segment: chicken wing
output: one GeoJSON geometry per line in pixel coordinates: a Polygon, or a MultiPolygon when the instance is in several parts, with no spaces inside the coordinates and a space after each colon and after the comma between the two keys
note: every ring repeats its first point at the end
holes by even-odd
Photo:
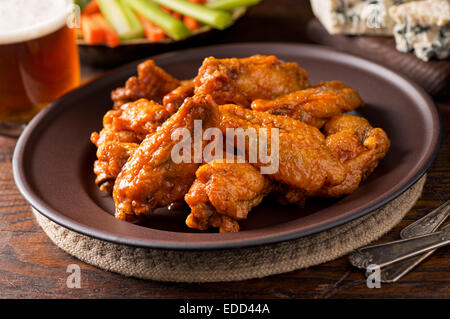
{"type": "Polygon", "coordinates": [[[250,161],[252,149],[249,145],[260,145],[261,139],[267,137],[267,151],[265,155],[270,155],[274,161],[278,161],[279,168],[268,174],[269,178],[306,191],[318,190],[326,185],[330,186],[339,184],[345,179],[345,169],[338,159],[332,154],[325,144],[324,136],[317,128],[287,117],[273,115],[263,112],[259,112],[233,105],[219,105],[220,115],[220,127],[228,139],[230,138],[237,139],[227,132],[227,128],[241,128],[248,133],[249,139],[256,140],[245,144],[246,157],[251,164],[261,169],[267,167],[259,153],[254,162],[250,161]],[[276,133],[272,136],[272,127],[276,133]],[[256,134],[254,139],[251,134],[256,134]]]}
{"type": "Polygon", "coordinates": [[[339,81],[332,81],[330,82],[320,82],[309,88],[291,93],[272,100],[265,100],[259,99],[252,102],[251,107],[253,110],[267,112],[276,115],[281,115],[290,117],[319,128],[323,126],[328,119],[341,113],[351,111],[363,105],[363,102],[356,90],[349,87],[344,83],[339,81]]]}
{"type": "Polygon", "coordinates": [[[239,59],[238,58],[222,59],[217,59],[213,57],[206,58],[203,63],[195,80],[195,93],[211,94],[217,104],[224,104],[231,103],[240,105],[248,108],[254,99],[273,99],[286,94],[303,89],[309,86],[308,77],[307,72],[299,67],[297,63],[285,63],[279,60],[274,56],[268,56],[256,55],[251,57],[239,59]]]}
{"type": "Polygon", "coordinates": [[[139,146],[139,144],[113,141],[108,141],[101,144],[97,150],[97,159],[94,163],[94,173],[96,176],[95,182],[99,187],[100,190],[108,193],[112,192],[115,180],[119,174],[123,166],[131,155],[132,155],[139,146]]]}
{"type": "Polygon", "coordinates": [[[163,104],[168,112],[175,113],[183,103],[186,98],[194,95],[194,83],[190,79],[186,81],[182,81],[180,86],[175,89],[164,96],[163,100],[163,104]]]}
{"type": "Polygon", "coordinates": [[[122,167],[130,156],[148,134],[154,133],[157,129],[171,114],[162,106],[152,101],[141,99],[138,101],[124,104],[118,110],[111,110],[106,113],[103,119],[103,128],[99,133],[93,132],[91,136],[91,142],[97,146],[97,160],[94,164],[94,172],[96,175],[96,183],[102,191],[110,193],[115,179],[119,173],[122,167]]]}
{"type": "Polygon", "coordinates": [[[140,99],[136,101],[124,104],[119,109],[107,111],[103,119],[103,128],[100,133],[94,132],[91,136],[91,141],[98,147],[102,144],[108,141],[112,141],[134,143],[139,143],[149,134],[155,132],[160,125],[172,115],[167,111],[165,107],[153,101],[149,101],[145,99],[140,99]]]}
{"type": "Polygon", "coordinates": [[[172,137],[174,133],[186,130],[192,135],[194,130],[194,121],[198,120],[202,121],[203,129],[213,126],[217,126],[218,116],[217,107],[210,96],[197,95],[186,100],[177,112],[171,117],[153,134],[147,136],[123,167],[114,184],[113,196],[116,206],[116,218],[131,221],[152,213],[155,208],[165,206],[182,199],[195,179],[195,172],[200,164],[194,161],[194,142],[189,147],[190,153],[187,161],[175,162],[172,155],[172,149],[181,142],[172,137]]]}
{"type": "Polygon", "coordinates": [[[289,203],[302,205],[308,197],[316,197],[335,198],[353,193],[359,186],[362,181],[370,175],[377,166],[380,160],[384,158],[390,146],[390,142],[386,133],[380,128],[373,128],[367,120],[363,118],[349,115],[338,115],[329,120],[325,125],[324,130],[326,137],[326,145],[334,156],[339,159],[345,168],[346,174],[345,178],[341,183],[332,186],[326,185],[319,189],[314,191],[309,191],[284,184],[278,184],[274,186],[274,192],[281,204],[285,204],[289,203]]]}
{"type": "Polygon", "coordinates": [[[326,186],[310,195],[324,197],[339,197],[354,192],[359,186],[362,181],[369,176],[378,165],[380,160],[386,156],[390,146],[390,141],[385,131],[380,128],[373,128],[367,120],[361,117],[349,115],[339,115],[334,117],[325,124],[324,131],[326,135],[326,142],[327,146],[331,151],[343,164],[347,172],[345,180],[340,184],[332,186],[326,186]]]}
{"type": "Polygon", "coordinates": [[[239,231],[239,226],[238,221],[247,218],[248,213],[253,207],[257,206],[270,191],[270,183],[268,179],[261,174],[258,169],[247,163],[229,163],[222,160],[215,160],[207,164],[201,166],[196,172],[196,179],[185,197],[185,200],[191,208],[191,212],[186,221],[187,227],[205,230],[211,227],[218,227],[221,232],[235,232],[239,231]]]}
{"type": "Polygon", "coordinates": [[[114,108],[118,108],[125,103],[135,101],[141,98],[144,98],[148,100],[152,100],[158,103],[161,103],[164,96],[173,90],[180,86],[180,82],[175,78],[167,73],[162,69],[155,65],[154,60],[147,60],[138,65],[138,77],[134,76],[128,79],[124,87],[118,88],[111,93],[111,97],[114,102],[114,108]]]}

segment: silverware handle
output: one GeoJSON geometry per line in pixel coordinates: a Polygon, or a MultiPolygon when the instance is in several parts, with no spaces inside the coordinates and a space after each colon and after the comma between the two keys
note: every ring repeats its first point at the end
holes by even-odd
{"type": "MultiPolygon", "coordinates": [[[[436,231],[441,224],[447,219],[450,213],[450,200],[449,200],[423,217],[404,228],[400,233],[401,238],[405,239],[427,234],[436,231]]],[[[430,250],[424,253],[416,255],[381,268],[381,282],[395,282],[407,273],[422,261],[433,253],[436,250],[430,250]]]]}
{"type": "Polygon", "coordinates": [[[393,263],[446,245],[450,243],[450,227],[447,227],[441,231],[418,237],[396,241],[384,244],[362,248],[357,250],[350,257],[350,262],[355,266],[362,268],[367,268],[370,264],[374,264],[383,267],[393,263]]]}
{"type": "Polygon", "coordinates": [[[416,255],[399,261],[385,266],[381,268],[381,281],[386,283],[395,282],[402,277],[412,269],[418,264],[433,253],[435,250],[433,249],[421,254],[416,255]]]}
{"type": "Polygon", "coordinates": [[[409,238],[424,235],[430,233],[434,231],[446,220],[450,213],[450,200],[449,200],[425,216],[404,228],[400,234],[401,238],[409,238]]]}

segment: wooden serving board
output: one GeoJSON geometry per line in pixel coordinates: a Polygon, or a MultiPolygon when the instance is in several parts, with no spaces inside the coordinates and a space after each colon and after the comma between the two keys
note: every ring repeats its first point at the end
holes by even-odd
{"type": "Polygon", "coordinates": [[[393,37],[379,36],[359,36],[337,35],[330,35],[317,19],[313,19],[308,23],[307,30],[308,37],[314,42],[332,47],[345,52],[361,56],[382,64],[403,74],[414,80],[426,90],[431,95],[435,97],[450,97],[450,59],[442,60],[433,60],[426,62],[419,59],[412,53],[406,53],[400,52],[395,49],[395,41],[393,37]]]}

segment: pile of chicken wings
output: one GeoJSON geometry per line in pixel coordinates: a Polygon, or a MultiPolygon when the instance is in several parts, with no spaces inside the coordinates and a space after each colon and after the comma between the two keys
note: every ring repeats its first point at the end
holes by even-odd
{"type": "MultiPolygon", "coordinates": [[[[91,141],[97,146],[97,159],[94,165],[95,181],[102,191],[112,194],[115,204],[115,216],[121,220],[138,221],[151,214],[156,208],[187,203],[191,210],[185,222],[188,227],[203,230],[216,227],[221,232],[239,232],[239,221],[247,218],[249,211],[256,206],[269,194],[274,194],[280,203],[303,205],[308,197],[339,197],[354,192],[385,156],[390,146],[389,138],[381,128],[373,128],[365,118],[344,114],[364,105],[356,90],[339,81],[321,82],[311,85],[308,80],[308,73],[295,63],[284,62],[273,56],[256,55],[246,58],[217,59],[211,56],[204,60],[195,79],[182,81],[175,78],[148,60],[138,65],[138,75],[130,78],[123,87],[113,91],[111,96],[115,106],[104,115],[102,131],[91,134],[91,141]],[[258,132],[275,128],[279,131],[277,142],[279,166],[275,172],[263,175],[260,169],[267,164],[257,160],[253,162],[215,160],[200,163],[196,160],[179,162],[172,159],[172,150],[178,142],[171,137],[177,129],[183,128],[193,133],[196,120],[202,120],[202,130],[217,128],[226,136],[228,128],[254,128],[258,132]]],[[[249,147],[247,143],[243,153],[249,155],[249,147]]]]}

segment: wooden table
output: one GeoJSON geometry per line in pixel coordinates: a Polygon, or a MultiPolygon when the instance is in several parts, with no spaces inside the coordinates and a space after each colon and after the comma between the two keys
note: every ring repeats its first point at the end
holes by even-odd
{"type": "MultiPolygon", "coordinates": [[[[11,161],[16,139],[0,137],[0,297],[5,298],[211,298],[413,298],[450,298],[450,247],[440,249],[413,271],[394,284],[382,284],[381,288],[367,289],[364,274],[350,265],[346,257],[304,270],[258,279],[239,282],[198,284],[166,283],[138,280],[107,272],[86,264],[70,256],[55,246],[46,236],[37,224],[27,203],[17,190],[13,180],[11,161]],[[78,264],[81,268],[81,289],[67,289],[67,267],[71,264],[78,264]]],[[[304,31],[307,20],[312,16],[307,2],[296,0],[265,0],[261,5],[251,10],[245,19],[236,26],[211,42],[218,43],[245,41],[277,41],[306,42],[306,37],[304,31]]],[[[450,188],[450,141],[449,137],[450,117],[450,101],[437,101],[442,114],[445,132],[442,146],[437,159],[431,167],[422,197],[403,221],[379,241],[398,240],[400,229],[422,216],[449,198],[450,188]]],[[[100,71],[86,68],[89,73],[100,71]]]]}

